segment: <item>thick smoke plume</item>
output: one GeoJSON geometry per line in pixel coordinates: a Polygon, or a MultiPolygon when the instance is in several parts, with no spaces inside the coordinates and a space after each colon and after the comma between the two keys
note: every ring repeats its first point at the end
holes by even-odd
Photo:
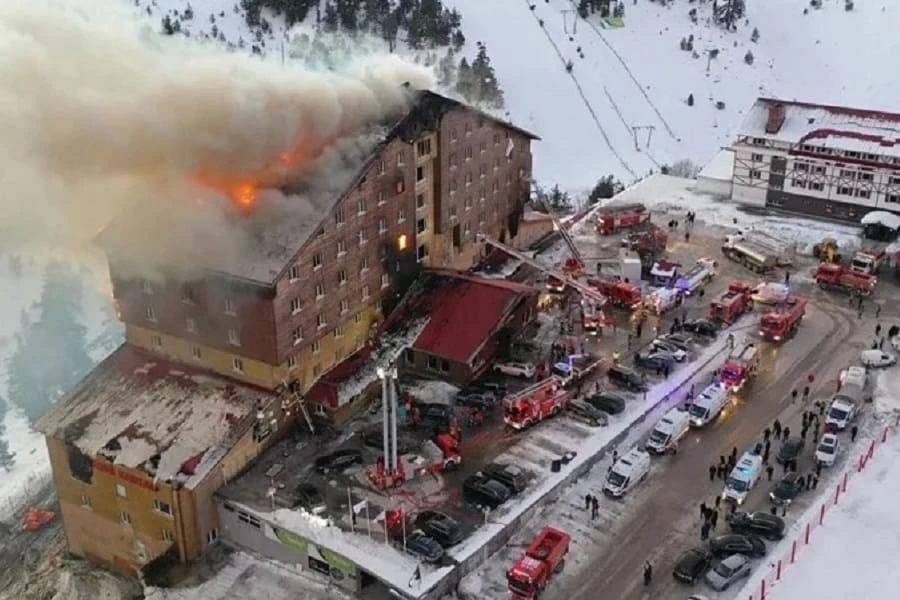
{"type": "MultiPolygon", "coordinates": [[[[372,128],[408,103],[407,81],[414,89],[431,87],[431,73],[394,55],[370,56],[351,63],[340,72],[315,72],[290,63],[283,65],[176,36],[158,35],[158,23],[146,21],[116,0],[0,1],[0,191],[0,236],[77,247],[87,244],[112,218],[124,224],[118,239],[141,265],[217,252],[226,263],[244,251],[242,220],[234,218],[227,197],[247,204],[265,199],[257,188],[277,187],[290,177],[339,181],[371,146],[372,128]]],[[[317,208],[335,200],[304,195],[278,198],[280,220],[288,210],[314,219],[317,208]]],[[[322,184],[303,189],[330,189],[322,184]]]]}

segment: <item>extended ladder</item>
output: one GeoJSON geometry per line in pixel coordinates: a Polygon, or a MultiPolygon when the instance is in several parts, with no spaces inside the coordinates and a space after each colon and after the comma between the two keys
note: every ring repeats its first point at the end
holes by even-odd
{"type": "Polygon", "coordinates": [[[301,412],[306,422],[311,433],[315,436],[316,430],[307,406],[304,397],[300,392],[299,386],[296,381],[283,382],[284,392],[287,397],[282,400],[282,413],[289,414],[292,405],[296,404],[301,412]]]}
{"type": "Polygon", "coordinates": [[[569,250],[573,259],[574,259],[583,267],[585,264],[580,252],[569,233],[566,226],[549,206],[544,207],[569,250]]]}

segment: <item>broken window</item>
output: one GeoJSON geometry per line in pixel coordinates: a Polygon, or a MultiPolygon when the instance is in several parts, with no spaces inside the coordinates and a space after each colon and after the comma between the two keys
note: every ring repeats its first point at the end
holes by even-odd
{"type": "Polygon", "coordinates": [[[70,472],[72,477],[87,484],[92,484],[93,466],[91,458],[83,453],[77,448],[71,445],[67,447],[67,455],[70,472]]]}

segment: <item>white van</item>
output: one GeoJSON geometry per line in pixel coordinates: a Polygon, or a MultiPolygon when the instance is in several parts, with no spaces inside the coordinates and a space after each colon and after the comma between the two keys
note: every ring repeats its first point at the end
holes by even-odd
{"type": "Polygon", "coordinates": [[[611,497],[618,498],[624,495],[644,479],[649,471],[650,463],[650,458],[649,454],[637,448],[633,448],[627,453],[619,458],[608,472],[603,489],[604,493],[611,497]]]}
{"type": "MultiPolygon", "coordinates": [[[[835,396],[828,410],[825,422],[826,426],[830,426],[839,431],[846,429],[852,421],[856,418],[857,410],[857,404],[850,398],[843,395],[835,396]]],[[[859,389],[854,386],[852,389],[859,389]]]]}
{"type": "Polygon", "coordinates": [[[761,455],[751,452],[746,452],[739,460],[727,478],[722,496],[723,500],[735,502],[739,506],[743,503],[749,493],[758,481],[763,469],[763,461],[761,455]]]}
{"type": "Polygon", "coordinates": [[[676,448],[679,441],[689,430],[690,423],[690,419],[687,412],[673,408],[657,422],[650,434],[645,446],[649,452],[661,455],[676,448]]]}
{"type": "Polygon", "coordinates": [[[690,420],[690,425],[696,427],[703,427],[717,417],[728,400],[728,392],[717,383],[710,385],[699,394],[688,408],[688,413],[690,420]]]}
{"type": "Polygon", "coordinates": [[[841,386],[848,385],[854,385],[861,389],[865,389],[868,382],[868,375],[865,367],[859,366],[851,366],[841,372],[840,377],[841,386]]]}

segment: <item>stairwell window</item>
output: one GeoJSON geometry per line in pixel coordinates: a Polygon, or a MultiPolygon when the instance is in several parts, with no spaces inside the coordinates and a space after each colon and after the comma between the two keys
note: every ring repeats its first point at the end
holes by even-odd
{"type": "Polygon", "coordinates": [[[148,304],[145,308],[145,317],[148,321],[155,322],[157,319],[155,311],[153,307],[148,304]]]}
{"type": "Polygon", "coordinates": [[[386,164],[385,160],[381,159],[378,164],[378,173],[379,175],[383,175],[386,171],[386,164]]]}
{"type": "Polygon", "coordinates": [[[228,329],[227,335],[228,343],[235,346],[240,346],[240,337],[238,331],[234,329],[228,329]]]}
{"type": "Polygon", "coordinates": [[[228,315],[235,315],[236,313],[234,302],[233,298],[225,298],[223,302],[224,306],[224,313],[228,315]]]}

